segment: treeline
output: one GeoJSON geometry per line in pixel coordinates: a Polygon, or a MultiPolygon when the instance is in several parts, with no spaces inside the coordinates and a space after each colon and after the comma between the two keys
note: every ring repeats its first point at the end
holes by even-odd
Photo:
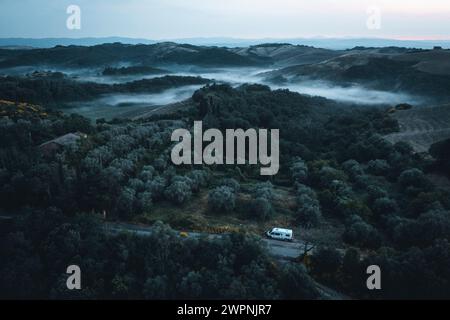
{"type": "Polygon", "coordinates": [[[48,106],[57,106],[61,103],[76,101],[86,101],[94,99],[103,94],[118,93],[158,93],[171,88],[189,85],[203,85],[210,81],[201,77],[183,76],[166,76],[158,78],[139,80],[127,83],[109,85],[90,82],[81,82],[65,78],[46,77],[32,78],[13,77],[8,76],[6,77],[0,77],[0,99],[18,102],[24,102],[42,104],[48,106]]]}
{"type": "Polygon", "coordinates": [[[158,74],[165,74],[170,73],[170,71],[158,68],[151,67],[149,66],[132,66],[128,67],[122,67],[120,68],[108,67],[103,70],[102,74],[106,76],[118,76],[135,75],[158,74]]]}

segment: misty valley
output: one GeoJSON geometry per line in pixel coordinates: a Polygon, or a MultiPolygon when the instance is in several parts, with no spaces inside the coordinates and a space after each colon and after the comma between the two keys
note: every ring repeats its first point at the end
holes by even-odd
{"type": "MultiPolygon", "coordinates": [[[[360,59],[385,59],[388,55],[393,60],[405,54],[403,49],[388,54],[358,49],[343,51],[316,49],[310,47],[272,44],[239,49],[209,48],[163,43],[144,47],[151,47],[144,50],[138,46],[115,44],[95,46],[94,51],[80,61],[76,53],[85,54],[82,47],[56,47],[52,49],[38,49],[38,51],[46,50],[58,57],[63,54],[74,55],[73,60],[44,59],[33,56],[26,50],[17,57],[7,57],[11,52],[3,52],[3,58],[0,62],[0,75],[21,78],[25,89],[32,82],[79,82],[85,84],[112,86],[131,84],[137,81],[156,79],[167,77],[201,77],[215,83],[226,83],[235,87],[247,83],[254,83],[267,85],[273,89],[284,89],[313,96],[320,96],[345,103],[365,105],[394,105],[402,103],[423,104],[441,98],[424,91],[403,89],[401,81],[389,88],[374,85],[369,76],[372,72],[367,70],[367,80],[358,78],[351,81],[334,79],[328,75],[337,75],[342,71],[336,67],[343,59],[350,69],[360,67],[360,59]],[[118,51],[113,58],[103,53],[105,50],[118,51]],[[157,56],[143,58],[137,54],[150,54],[157,56]],[[183,56],[184,52],[194,55],[190,60],[183,56]],[[316,68],[329,76],[317,75],[316,68]],[[121,50],[131,51],[121,56],[121,50]],[[330,71],[321,70],[330,66],[330,71]],[[305,73],[303,69],[314,69],[305,73]],[[314,49],[320,53],[314,56],[314,49]],[[354,59],[354,67],[349,59],[354,59]],[[22,54],[24,61],[19,61],[22,54]],[[296,68],[302,68],[297,73],[296,68]],[[323,51],[330,51],[324,55],[323,51]],[[106,57],[97,57],[102,54],[106,57]]],[[[134,112],[138,114],[144,109],[184,101],[199,88],[188,82],[165,86],[152,95],[140,95],[153,93],[154,88],[141,88],[142,93],[128,91],[129,96],[124,95],[119,88],[103,94],[100,92],[90,99],[84,98],[82,94],[72,97],[52,97],[59,108],[63,108],[62,102],[68,103],[66,111],[79,113],[93,119],[104,117],[110,120],[123,114],[128,117],[134,112]],[[100,113],[93,109],[102,109],[100,113]]],[[[393,74],[387,69],[382,77],[389,77],[393,74]]],[[[7,79],[2,79],[3,87],[8,86],[7,79]]],[[[32,98],[33,102],[42,102],[32,98]]]]}
{"type": "MultiPolygon", "coordinates": [[[[113,43],[90,46],[57,46],[50,48],[0,48],[0,262],[0,298],[117,299],[362,299],[449,298],[450,292],[450,50],[389,47],[335,50],[283,43],[272,43],[238,47],[201,46],[164,42],[134,45],[113,43]],[[279,129],[277,160],[264,153],[266,161],[256,161],[250,149],[241,148],[237,160],[232,151],[229,159],[191,161],[189,150],[198,138],[207,148],[217,144],[210,157],[223,156],[225,144],[216,142],[229,130],[264,133],[279,129]],[[83,290],[67,291],[64,272],[69,264],[79,265],[83,273],[83,290]],[[378,265],[383,275],[383,290],[367,290],[367,266],[378,265]],[[170,156],[177,144],[188,160],[175,163],[170,156]],[[272,230],[290,231],[290,237],[280,241],[269,237],[272,230]],[[187,148],[172,135],[178,130],[189,137],[187,148]],[[208,137],[194,135],[197,123],[208,137]],[[271,165],[277,166],[271,174],[260,174],[271,165]]],[[[249,141],[255,147],[260,136],[249,141]]]]}

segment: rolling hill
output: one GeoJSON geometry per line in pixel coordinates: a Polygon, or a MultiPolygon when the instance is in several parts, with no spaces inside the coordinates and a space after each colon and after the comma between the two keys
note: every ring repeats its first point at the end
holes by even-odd
{"type": "Polygon", "coordinates": [[[418,107],[407,110],[396,111],[392,116],[399,122],[400,132],[391,134],[385,137],[386,139],[393,143],[403,141],[408,143],[418,152],[427,152],[431,145],[437,142],[450,138],[450,104],[442,105],[426,107],[418,107]]]}
{"type": "Polygon", "coordinates": [[[172,43],[162,43],[147,45],[129,45],[118,43],[97,45],[92,47],[78,46],[57,46],[53,48],[45,49],[23,50],[0,50],[0,68],[5,68],[18,66],[41,65],[48,65],[66,67],[77,67],[108,66],[112,64],[117,64],[125,62],[135,64],[150,65],[154,65],[174,64],[206,66],[212,67],[217,66],[253,66],[263,64],[267,62],[258,57],[250,57],[237,54],[225,48],[213,47],[204,47],[172,43]]]}
{"type": "Polygon", "coordinates": [[[343,51],[337,51],[317,48],[309,46],[285,44],[264,44],[247,47],[229,49],[233,52],[245,57],[261,59],[266,59],[272,63],[276,67],[282,67],[294,65],[318,63],[330,59],[334,58],[343,54],[343,51]]]}
{"type": "Polygon", "coordinates": [[[271,82],[287,81],[293,83],[311,80],[322,80],[343,85],[349,85],[358,84],[372,89],[388,91],[399,91],[419,96],[427,97],[430,101],[443,103],[449,102],[450,76],[450,50],[437,49],[433,50],[420,50],[400,48],[355,48],[337,57],[316,63],[296,65],[265,73],[266,79],[271,82]]]}

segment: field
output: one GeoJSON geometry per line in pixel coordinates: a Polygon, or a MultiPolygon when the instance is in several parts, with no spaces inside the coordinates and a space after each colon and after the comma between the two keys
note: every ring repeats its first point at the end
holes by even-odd
{"type": "Polygon", "coordinates": [[[393,117],[399,121],[400,128],[400,132],[391,134],[386,137],[390,142],[395,143],[400,141],[404,141],[410,144],[416,152],[426,152],[433,143],[450,138],[450,105],[439,105],[441,106],[422,107],[418,107],[407,110],[396,111],[393,116],[393,117]]]}

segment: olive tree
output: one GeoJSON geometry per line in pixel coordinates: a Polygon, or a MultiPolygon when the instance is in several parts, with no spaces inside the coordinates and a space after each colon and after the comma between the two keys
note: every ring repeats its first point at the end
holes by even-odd
{"type": "Polygon", "coordinates": [[[216,188],[209,192],[208,199],[208,203],[210,207],[214,210],[228,212],[232,211],[235,207],[236,197],[234,190],[227,186],[221,186],[216,188]]]}

